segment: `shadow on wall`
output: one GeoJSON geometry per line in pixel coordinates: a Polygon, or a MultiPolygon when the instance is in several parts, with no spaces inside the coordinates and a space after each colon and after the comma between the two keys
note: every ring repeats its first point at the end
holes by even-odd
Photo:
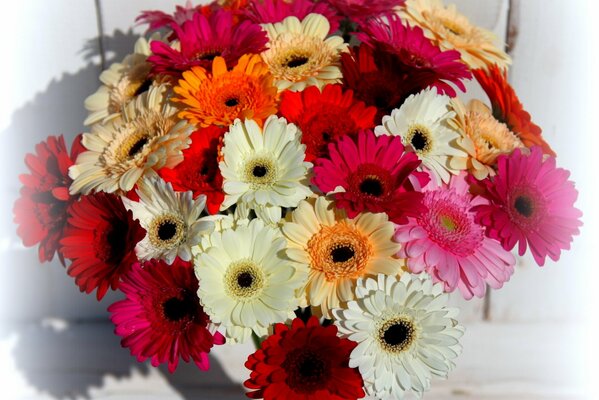
{"type": "MultiPolygon", "coordinates": [[[[107,375],[118,378],[131,377],[134,370],[147,377],[151,368],[148,363],[138,363],[119,343],[120,338],[115,336],[106,309],[109,304],[123,296],[119,293],[110,293],[99,303],[94,296],[82,294],[57,260],[41,265],[37,258],[37,248],[23,249],[16,234],[16,226],[13,222],[12,207],[20,189],[18,175],[27,171],[24,162],[25,154],[34,152],[34,146],[50,135],[64,135],[69,146],[75,136],[86,129],[82,123],[87,114],[83,104],[84,99],[98,89],[101,67],[93,62],[99,57],[98,40],[89,40],[81,53],[87,65],[75,74],[64,74],[60,79],[51,81],[44,92],[36,94],[32,100],[13,114],[10,126],[1,133],[2,143],[0,147],[0,240],[0,321],[5,320],[5,325],[0,331],[0,340],[16,334],[17,339],[13,354],[15,364],[31,386],[56,398],[90,397],[89,388],[102,386],[107,375]],[[41,325],[40,321],[47,317],[77,321],[60,330],[41,325]]],[[[220,365],[211,357],[211,369],[207,372],[199,371],[195,365],[182,363],[173,375],[164,368],[158,369],[171,386],[185,398],[218,398],[223,398],[220,393],[231,393],[232,398],[241,398],[242,389],[229,380],[220,365]]],[[[102,38],[107,57],[106,66],[120,60],[132,50],[138,35],[118,31],[102,38]]]]}

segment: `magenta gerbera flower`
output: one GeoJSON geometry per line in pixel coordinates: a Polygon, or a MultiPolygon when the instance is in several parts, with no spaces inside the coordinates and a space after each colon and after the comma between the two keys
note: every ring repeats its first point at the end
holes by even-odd
{"type": "Polygon", "coordinates": [[[180,25],[189,20],[192,20],[195,13],[201,13],[204,9],[208,10],[209,8],[205,6],[193,6],[189,0],[184,7],[177,5],[174,14],[168,14],[159,10],[148,10],[144,11],[135,19],[139,24],[148,23],[148,31],[153,31],[165,27],[169,27],[173,24],[180,25]]]}
{"type": "Polygon", "coordinates": [[[329,157],[315,160],[313,183],[325,194],[333,193],[337,207],[345,209],[350,219],[364,211],[375,213],[386,212],[392,222],[405,223],[408,216],[415,217],[424,211],[422,204],[422,193],[416,190],[427,184],[429,177],[427,173],[415,171],[421,162],[414,153],[405,153],[400,137],[384,136],[376,137],[372,131],[361,131],[357,138],[357,144],[350,136],[343,136],[337,142],[329,145],[329,157]]]}
{"type": "Polygon", "coordinates": [[[136,263],[128,274],[124,276],[119,288],[127,298],[111,305],[107,310],[112,313],[111,320],[116,325],[115,333],[122,337],[121,346],[130,348],[131,354],[137,357],[141,363],[150,357],[153,367],[166,362],[171,373],[176,369],[180,357],[186,362],[192,360],[202,370],[209,370],[208,353],[213,345],[223,344],[225,339],[219,332],[211,333],[209,316],[203,311],[197,296],[198,282],[191,263],[184,262],[177,258],[171,266],[161,261],[150,261],[143,264],[136,263]]]}
{"type": "Polygon", "coordinates": [[[315,2],[311,0],[296,0],[291,2],[287,0],[256,0],[248,3],[247,8],[243,11],[244,15],[252,21],[259,24],[268,23],[275,23],[283,21],[287,16],[294,16],[301,20],[311,13],[315,13],[320,14],[326,17],[330,24],[330,33],[336,32],[339,27],[341,17],[335,11],[330,5],[325,2],[315,2]]]}
{"type": "Polygon", "coordinates": [[[473,78],[465,63],[460,62],[461,56],[459,52],[454,50],[442,51],[428,40],[420,27],[411,27],[404,25],[398,15],[385,15],[387,16],[371,19],[361,25],[362,32],[357,33],[357,38],[364,43],[377,51],[392,54],[398,65],[397,69],[406,73],[411,80],[418,81],[422,89],[433,85],[439,92],[453,97],[457,94],[450,83],[454,84],[461,90],[465,92],[466,88],[461,80],[473,78]]]}
{"type": "Polygon", "coordinates": [[[488,203],[484,198],[472,196],[469,192],[469,186],[465,179],[465,173],[452,177],[449,186],[425,188],[423,202],[427,210],[416,218],[410,218],[408,223],[397,227],[395,239],[403,245],[398,255],[407,259],[407,266],[414,273],[425,271],[431,275],[435,281],[443,281],[446,291],[450,292],[458,288],[467,300],[474,296],[483,297],[486,287],[485,283],[496,289],[501,287],[510,277],[514,269],[515,259],[512,254],[504,249],[498,241],[485,236],[485,228],[475,221],[476,214],[471,207],[488,203]]]}
{"type": "Polygon", "coordinates": [[[405,0],[379,0],[375,1],[369,0],[325,0],[338,10],[338,12],[354,21],[358,21],[388,13],[393,12],[395,8],[402,6],[405,2],[405,0]]]}
{"type": "Polygon", "coordinates": [[[573,206],[578,194],[572,181],[568,180],[569,171],[556,167],[556,161],[554,157],[544,159],[542,147],[535,146],[530,149],[529,155],[517,148],[510,156],[501,156],[498,160],[496,177],[479,182],[483,190],[482,195],[490,200],[490,204],[479,205],[475,207],[478,221],[487,227],[486,235],[500,241],[506,250],[511,250],[518,242],[518,251],[521,256],[525,253],[528,245],[537,264],[543,266],[547,255],[554,261],[558,260],[562,249],[569,249],[574,235],[578,234],[582,223],[579,219],[583,214],[573,206]]]}
{"type": "Polygon", "coordinates": [[[224,58],[227,65],[232,67],[242,55],[249,53],[259,53],[263,51],[267,42],[266,34],[259,25],[247,20],[234,24],[233,14],[227,11],[219,10],[208,16],[198,13],[194,15],[192,20],[186,22],[180,27],[175,24],[171,25],[180,43],[180,50],[176,50],[166,43],[159,41],[151,41],[151,49],[153,53],[147,60],[153,64],[152,73],[168,75],[178,77],[193,66],[201,66],[210,70],[214,58],[220,56],[224,58]]]}

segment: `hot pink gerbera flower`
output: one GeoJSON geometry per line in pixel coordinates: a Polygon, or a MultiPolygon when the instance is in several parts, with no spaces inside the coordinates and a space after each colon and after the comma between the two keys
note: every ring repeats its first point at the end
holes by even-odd
{"type": "Polygon", "coordinates": [[[337,142],[329,145],[329,157],[316,159],[312,181],[324,194],[333,193],[337,206],[346,210],[348,216],[352,218],[364,211],[375,213],[386,212],[392,222],[405,223],[408,216],[415,217],[425,210],[422,206],[422,193],[415,190],[414,186],[420,188],[428,183],[429,177],[427,173],[414,171],[421,164],[415,153],[405,153],[400,137],[384,136],[376,137],[372,131],[363,131],[358,134],[357,143],[349,136],[343,136],[337,142]]]}
{"type": "Polygon", "coordinates": [[[264,23],[276,23],[282,21],[289,16],[294,16],[301,20],[311,13],[315,13],[320,14],[326,17],[330,24],[330,33],[337,31],[341,18],[330,5],[325,2],[315,2],[311,0],[296,0],[291,2],[287,0],[257,0],[249,3],[243,12],[245,16],[255,23],[263,24],[264,23]]]}
{"type": "Polygon", "coordinates": [[[174,24],[171,26],[180,42],[180,51],[173,48],[168,44],[160,41],[151,41],[151,49],[153,53],[147,60],[153,64],[152,73],[168,75],[178,77],[193,66],[201,66],[207,69],[211,68],[213,59],[218,56],[225,58],[226,64],[231,67],[235,65],[240,56],[249,53],[259,53],[263,51],[267,42],[266,34],[259,25],[247,20],[234,25],[233,14],[227,11],[219,10],[208,16],[196,13],[191,21],[187,21],[180,27],[174,24]]]}
{"type": "Polygon", "coordinates": [[[145,23],[148,24],[148,31],[153,31],[165,27],[169,27],[174,24],[180,26],[185,22],[189,20],[192,20],[195,13],[201,13],[205,15],[210,14],[211,8],[210,6],[200,6],[202,5],[193,6],[191,1],[187,1],[185,6],[176,5],[175,12],[171,15],[158,10],[148,10],[144,11],[136,18],[136,22],[141,24],[145,23]]]}
{"type": "Polygon", "coordinates": [[[528,245],[537,264],[543,266],[547,255],[554,261],[558,261],[562,249],[569,249],[574,235],[578,234],[582,223],[579,219],[583,214],[573,206],[578,195],[573,182],[568,180],[569,171],[556,167],[556,161],[554,157],[544,159],[542,147],[533,146],[529,155],[517,148],[510,156],[499,156],[497,175],[480,182],[483,191],[482,195],[490,200],[490,204],[479,205],[475,207],[478,221],[487,227],[487,235],[500,241],[506,250],[511,250],[518,243],[519,255],[524,255],[528,245]]]}
{"type": "Polygon", "coordinates": [[[176,369],[180,357],[186,362],[193,360],[201,370],[209,370],[208,353],[213,345],[220,345],[226,341],[219,332],[211,333],[209,317],[203,310],[197,297],[198,283],[191,263],[184,262],[177,258],[172,265],[153,260],[142,264],[136,263],[128,274],[124,276],[119,288],[127,298],[111,305],[107,310],[112,313],[111,320],[116,325],[115,333],[123,338],[120,344],[124,347],[129,347],[132,355],[136,356],[138,361],[142,362],[149,358],[155,367],[162,363],[168,363],[168,369],[170,373],[176,369]]]}
{"type": "Polygon", "coordinates": [[[392,13],[396,7],[402,6],[405,2],[405,0],[379,0],[375,1],[367,0],[325,0],[338,10],[339,13],[355,21],[363,20],[372,17],[388,13],[392,13]]]}
{"type": "Polygon", "coordinates": [[[499,288],[512,276],[515,259],[511,253],[505,250],[498,241],[485,236],[485,228],[475,221],[475,213],[471,207],[487,203],[485,199],[471,196],[464,174],[452,177],[449,187],[432,187],[424,192],[423,202],[427,210],[416,218],[410,218],[407,224],[399,226],[396,231],[395,240],[403,244],[399,256],[407,259],[407,266],[414,273],[425,271],[431,275],[435,281],[440,281],[444,283],[446,291],[450,292],[458,288],[467,300],[474,296],[483,297],[486,288],[485,282],[495,289],[499,288]]]}
{"type": "Polygon", "coordinates": [[[409,27],[403,24],[398,15],[387,15],[383,17],[371,19],[361,25],[362,32],[357,34],[358,39],[375,50],[393,55],[397,63],[398,73],[404,72],[412,80],[417,81],[422,88],[433,86],[437,88],[439,92],[453,97],[457,94],[450,83],[454,84],[461,90],[465,92],[466,88],[461,80],[473,78],[467,66],[461,62],[461,54],[456,50],[442,51],[428,40],[420,27],[409,27]]]}

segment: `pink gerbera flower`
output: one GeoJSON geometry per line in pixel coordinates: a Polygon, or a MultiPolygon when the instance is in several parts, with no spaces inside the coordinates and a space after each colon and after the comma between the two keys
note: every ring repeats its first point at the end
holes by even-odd
{"type": "Polygon", "coordinates": [[[529,155],[517,148],[510,156],[499,156],[497,167],[497,175],[480,182],[483,190],[482,195],[490,200],[490,204],[484,204],[476,207],[478,221],[487,227],[487,235],[500,241],[506,250],[511,250],[518,243],[519,255],[524,255],[528,245],[537,264],[543,266],[547,255],[554,261],[558,261],[562,249],[569,249],[574,235],[578,234],[582,223],[579,219],[583,214],[573,206],[578,194],[572,181],[568,180],[569,171],[556,167],[556,161],[554,157],[544,159],[542,147],[533,146],[529,155]]]}
{"type": "Polygon", "coordinates": [[[201,66],[210,70],[214,58],[220,56],[224,58],[227,65],[232,67],[242,55],[249,53],[257,54],[263,51],[267,42],[266,34],[259,25],[247,20],[235,25],[232,12],[220,10],[208,16],[198,13],[194,14],[193,19],[184,23],[181,27],[175,24],[171,25],[180,43],[180,51],[173,48],[168,44],[160,41],[151,41],[151,49],[153,53],[147,60],[153,64],[152,73],[168,75],[178,77],[193,66],[201,66]]]}
{"type": "Polygon", "coordinates": [[[223,344],[225,339],[219,332],[211,333],[209,317],[203,310],[197,297],[198,283],[191,263],[184,262],[177,258],[172,265],[153,260],[142,264],[136,263],[128,274],[124,276],[119,288],[126,295],[126,299],[114,303],[107,310],[112,313],[111,320],[116,325],[115,333],[123,338],[120,344],[124,347],[129,347],[132,355],[136,356],[138,361],[142,362],[149,358],[155,367],[162,363],[167,363],[169,372],[176,370],[180,357],[186,362],[193,360],[201,370],[209,370],[208,353],[213,345],[223,344]]]}
{"type": "Polygon", "coordinates": [[[287,0],[257,0],[249,3],[244,11],[244,15],[252,21],[259,24],[268,23],[275,23],[283,21],[287,16],[294,16],[301,20],[311,13],[315,13],[320,14],[326,17],[330,24],[330,33],[337,31],[341,18],[330,5],[325,2],[315,2],[311,0],[296,0],[291,2],[287,0]]]}
{"type": "Polygon", "coordinates": [[[411,80],[419,82],[422,89],[431,86],[436,87],[441,94],[446,94],[453,97],[457,94],[450,83],[454,84],[461,90],[465,92],[466,88],[461,80],[473,78],[467,66],[461,62],[461,54],[456,50],[442,51],[428,40],[420,27],[411,27],[404,25],[398,15],[387,15],[383,17],[371,19],[361,25],[362,32],[357,34],[358,39],[375,50],[393,55],[397,63],[397,69],[409,76],[411,80]]]}
{"type": "Polygon", "coordinates": [[[402,6],[405,2],[405,0],[379,0],[375,1],[369,0],[325,0],[339,11],[339,13],[355,21],[363,20],[368,18],[377,16],[388,13],[392,13],[396,7],[402,6]]]}
{"type": "Polygon", "coordinates": [[[467,300],[474,296],[483,297],[487,283],[495,289],[499,288],[511,277],[515,260],[511,253],[505,250],[498,241],[485,236],[485,228],[475,221],[475,213],[471,207],[488,203],[484,198],[471,196],[464,174],[452,177],[449,187],[436,187],[425,190],[423,202],[427,210],[416,218],[410,218],[408,223],[397,227],[395,240],[403,244],[399,256],[407,259],[407,266],[414,273],[425,271],[431,275],[435,281],[443,281],[446,291],[450,292],[458,288],[467,300]]]}
{"type": "Polygon", "coordinates": [[[424,211],[422,204],[422,193],[414,190],[427,184],[429,177],[427,173],[414,171],[421,164],[415,153],[405,153],[400,137],[384,136],[376,137],[372,131],[363,131],[358,134],[357,143],[350,136],[343,136],[337,142],[329,145],[329,157],[316,159],[312,182],[325,194],[333,193],[337,206],[346,210],[348,216],[352,218],[364,211],[375,213],[383,212],[388,214],[391,221],[398,223],[406,223],[408,216],[415,217],[424,211]]]}
{"type": "Polygon", "coordinates": [[[141,24],[145,23],[148,24],[148,31],[153,31],[165,27],[169,27],[174,24],[180,26],[185,22],[193,19],[194,15],[197,13],[201,13],[205,15],[209,15],[211,10],[210,6],[203,6],[199,5],[195,6],[188,0],[184,6],[176,5],[175,12],[171,15],[158,10],[148,10],[144,11],[136,18],[136,22],[141,24]]]}

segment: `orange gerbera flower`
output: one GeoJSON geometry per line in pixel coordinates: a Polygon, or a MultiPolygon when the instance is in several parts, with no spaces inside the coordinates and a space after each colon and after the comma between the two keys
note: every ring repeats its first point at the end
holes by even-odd
{"type": "Polygon", "coordinates": [[[198,65],[183,73],[183,79],[179,80],[179,85],[174,88],[175,93],[182,97],[173,98],[173,102],[179,102],[188,106],[177,115],[186,119],[192,123],[204,127],[215,125],[227,126],[233,123],[236,118],[245,119],[253,119],[260,125],[269,116],[277,112],[277,88],[273,84],[273,77],[259,55],[244,55],[239,60],[237,64],[232,70],[228,70],[224,58],[216,56],[213,62],[211,73],[198,65]]]}

